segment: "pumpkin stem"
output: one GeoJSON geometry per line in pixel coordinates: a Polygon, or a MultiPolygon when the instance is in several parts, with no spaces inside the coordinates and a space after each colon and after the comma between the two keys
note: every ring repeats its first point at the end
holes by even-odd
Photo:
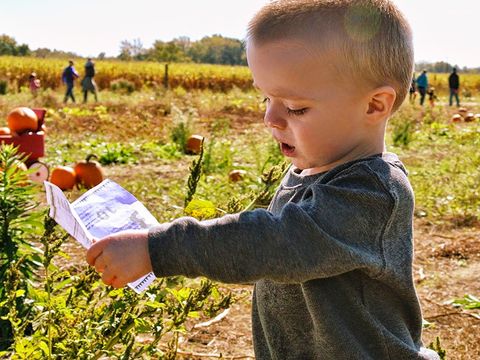
{"type": "Polygon", "coordinates": [[[86,162],[88,163],[92,158],[97,159],[98,159],[97,155],[93,154],[89,154],[86,158],[86,162]]]}

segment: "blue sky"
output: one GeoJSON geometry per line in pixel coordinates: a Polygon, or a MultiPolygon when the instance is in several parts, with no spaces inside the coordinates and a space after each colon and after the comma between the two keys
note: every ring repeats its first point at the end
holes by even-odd
{"type": "MultiPolygon", "coordinates": [[[[150,47],[154,40],[168,41],[180,36],[187,36],[194,40],[215,34],[242,39],[244,37],[246,25],[251,17],[267,0],[117,0],[84,0],[80,1],[54,0],[0,0],[0,34],[6,34],[15,38],[18,43],[26,43],[33,49],[44,47],[74,52],[83,56],[96,56],[103,51],[110,56],[118,55],[121,40],[140,39],[145,47],[150,47]]],[[[393,0],[407,17],[413,29],[416,61],[445,61],[462,66],[480,67],[480,55],[478,18],[480,13],[480,2],[473,0],[393,0]]]]}

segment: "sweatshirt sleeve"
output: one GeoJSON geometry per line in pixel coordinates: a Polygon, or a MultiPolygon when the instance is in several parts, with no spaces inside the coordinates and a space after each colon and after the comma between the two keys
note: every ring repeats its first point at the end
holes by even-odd
{"type": "Polygon", "coordinates": [[[338,176],[326,184],[314,184],[307,189],[300,201],[287,203],[278,215],[262,209],[224,216],[213,220],[199,221],[187,216],[151,229],[149,233],[149,249],[152,266],[156,276],[184,275],[188,277],[205,276],[215,280],[233,283],[251,282],[261,279],[269,279],[280,282],[304,282],[312,279],[330,277],[361,268],[373,277],[380,275],[385,266],[383,240],[383,233],[395,215],[397,200],[369,168],[362,167],[343,176],[338,176]]]}

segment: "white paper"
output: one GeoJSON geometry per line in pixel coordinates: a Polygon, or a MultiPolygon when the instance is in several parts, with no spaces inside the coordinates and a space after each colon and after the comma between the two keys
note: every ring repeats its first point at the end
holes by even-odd
{"type": "MultiPolygon", "coordinates": [[[[108,179],[89,190],[71,204],[65,196],[60,188],[48,181],[44,182],[47,197],[47,201],[50,206],[50,211],[49,215],[83,246],[88,249],[95,239],[99,239],[110,234],[129,229],[147,229],[159,223],[133,195],[116,183],[108,179]]],[[[152,272],[127,285],[138,293],[143,292],[155,278],[152,272]]]]}

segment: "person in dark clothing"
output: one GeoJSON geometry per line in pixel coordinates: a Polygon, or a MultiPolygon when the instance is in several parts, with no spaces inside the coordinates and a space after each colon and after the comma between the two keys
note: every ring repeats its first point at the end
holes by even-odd
{"type": "Polygon", "coordinates": [[[91,58],[88,58],[88,59],[85,65],[85,76],[82,82],[83,98],[83,102],[86,103],[87,102],[88,92],[92,92],[95,98],[95,101],[98,101],[97,92],[97,87],[95,82],[93,78],[94,78],[95,74],[95,67],[94,63],[91,58]]]}
{"type": "Polygon", "coordinates": [[[420,105],[423,105],[424,103],[426,92],[428,88],[428,82],[427,71],[423,70],[416,80],[417,86],[418,91],[420,95],[420,105]]]}
{"type": "Polygon", "coordinates": [[[453,102],[453,97],[455,97],[457,107],[461,106],[460,105],[458,93],[459,89],[459,76],[458,76],[456,68],[453,68],[452,72],[448,78],[450,93],[449,101],[449,105],[452,106],[453,102]]]}
{"type": "Polygon", "coordinates": [[[75,99],[73,91],[74,86],[74,82],[79,76],[77,72],[74,67],[74,62],[71,60],[69,60],[69,64],[64,70],[62,74],[62,81],[66,84],[67,88],[64,99],[65,104],[70,96],[71,100],[75,103],[75,99]]]}

